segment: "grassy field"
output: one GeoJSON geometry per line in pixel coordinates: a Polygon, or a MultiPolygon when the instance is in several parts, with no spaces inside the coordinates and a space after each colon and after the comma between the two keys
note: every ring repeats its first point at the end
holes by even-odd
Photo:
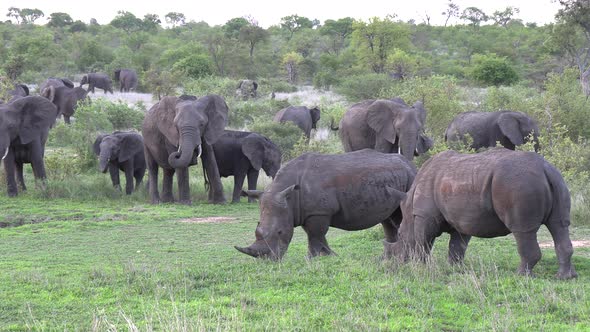
{"type": "MultiPolygon", "coordinates": [[[[234,245],[248,245],[253,241],[258,215],[258,204],[239,203],[219,206],[195,202],[192,206],[170,205],[150,206],[143,190],[129,197],[108,193],[111,188],[95,191],[95,198],[44,199],[36,189],[11,200],[0,192],[0,331],[40,330],[142,331],[249,330],[534,330],[590,330],[590,248],[576,248],[573,260],[580,278],[570,281],[556,281],[557,261],[552,247],[543,249],[543,258],[535,268],[536,278],[519,277],[515,272],[519,260],[512,237],[472,240],[464,266],[448,266],[445,257],[447,235],[436,241],[433,260],[424,265],[413,263],[403,265],[380,261],[382,230],[378,227],[357,233],[330,229],[328,240],[338,255],[306,260],[306,234],[298,227],[285,259],[279,263],[251,258],[236,251],[234,245]]],[[[574,240],[590,239],[589,226],[574,226],[571,231],[574,240]]],[[[92,180],[108,187],[108,175],[95,175],[92,180]]],[[[543,243],[551,239],[544,227],[539,238],[543,243]]],[[[224,184],[228,195],[231,181],[224,184]]]]}

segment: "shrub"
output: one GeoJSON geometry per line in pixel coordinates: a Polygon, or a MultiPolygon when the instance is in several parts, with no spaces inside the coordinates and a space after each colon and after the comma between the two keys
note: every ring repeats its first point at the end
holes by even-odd
{"type": "Polygon", "coordinates": [[[302,139],[306,139],[301,129],[294,124],[289,122],[285,123],[281,123],[269,121],[263,122],[255,122],[251,127],[251,131],[254,132],[259,133],[267,137],[279,147],[283,155],[283,161],[289,160],[295,145],[302,139]]]}
{"type": "Polygon", "coordinates": [[[343,95],[348,99],[355,102],[368,99],[374,99],[381,95],[384,90],[388,90],[395,83],[387,74],[372,74],[356,75],[347,78],[342,81],[339,86],[334,89],[338,92],[343,95]]]}
{"type": "Polygon", "coordinates": [[[498,57],[492,54],[493,55],[473,55],[473,66],[470,72],[470,77],[479,82],[488,85],[493,85],[497,86],[502,85],[510,85],[518,81],[518,75],[505,57],[498,57]]]}
{"type": "Polygon", "coordinates": [[[339,138],[335,135],[330,135],[327,140],[314,140],[308,141],[303,135],[292,148],[288,155],[283,155],[283,161],[291,160],[305,153],[312,152],[324,154],[336,154],[344,152],[341,144],[339,138]]]}
{"type": "Polygon", "coordinates": [[[271,121],[276,113],[283,108],[288,107],[289,103],[283,100],[259,99],[253,99],[245,101],[237,99],[231,99],[227,101],[230,108],[228,126],[235,128],[239,128],[248,127],[255,121],[261,120],[262,122],[271,121]]]}
{"type": "Polygon", "coordinates": [[[211,76],[200,77],[199,79],[195,79],[185,82],[183,93],[200,97],[211,94],[216,94],[228,99],[233,98],[238,85],[238,80],[234,80],[226,77],[220,77],[209,75],[211,76]]]}
{"type": "Polygon", "coordinates": [[[144,112],[136,107],[132,107],[122,102],[118,102],[114,103],[106,101],[100,101],[102,99],[99,99],[100,105],[95,105],[101,108],[106,114],[107,118],[112,125],[113,129],[118,130],[125,130],[132,129],[141,130],[142,124],[145,116],[144,112]]]}
{"type": "Polygon", "coordinates": [[[209,76],[213,74],[213,64],[208,56],[203,54],[193,54],[181,59],[174,63],[172,67],[172,71],[180,73],[186,77],[194,79],[198,79],[209,76]]]}

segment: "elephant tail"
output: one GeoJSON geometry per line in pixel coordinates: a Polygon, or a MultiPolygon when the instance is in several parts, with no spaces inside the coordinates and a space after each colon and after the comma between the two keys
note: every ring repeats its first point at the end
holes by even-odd
{"type": "Polygon", "coordinates": [[[210,189],[210,183],[208,179],[208,176],[204,163],[201,163],[203,168],[203,172],[204,184],[205,190],[207,193],[210,189]]]}
{"type": "Polygon", "coordinates": [[[340,128],[336,126],[335,128],[334,123],[335,121],[333,117],[332,117],[330,121],[330,129],[334,131],[338,131],[339,129],[340,128]]]}
{"type": "Polygon", "coordinates": [[[557,169],[546,161],[545,162],[545,175],[550,186],[553,199],[551,211],[548,221],[559,221],[564,226],[569,226],[570,222],[570,218],[571,200],[569,191],[563,178],[557,169]]]}

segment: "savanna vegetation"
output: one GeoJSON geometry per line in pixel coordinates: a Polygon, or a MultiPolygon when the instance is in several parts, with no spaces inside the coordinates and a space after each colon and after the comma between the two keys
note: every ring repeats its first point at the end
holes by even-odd
{"type": "MultiPolygon", "coordinates": [[[[108,174],[100,174],[91,146],[98,133],[129,129],[140,130],[146,103],[99,98],[77,109],[71,126],[59,121],[50,132],[45,159],[48,175],[46,189],[36,188],[30,167],[26,166],[29,191],[9,200],[2,189],[0,198],[0,330],[186,331],[218,330],[590,330],[590,250],[587,243],[590,237],[590,146],[589,87],[590,71],[590,8],[585,1],[562,1],[555,23],[542,26],[518,20],[518,8],[510,7],[488,14],[475,7],[460,8],[450,0],[445,14],[445,26],[429,25],[429,19],[402,21],[393,16],[365,21],[344,18],[322,21],[291,14],[270,28],[259,27],[254,17],[234,18],[219,27],[187,20],[183,13],[171,12],[162,17],[121,12],[109,23],[82,22],[65,13],[44,13],[39,9],[11,8],[0,28],[0,98],[4,100],[15,82],[37,85],[49,77],[67,77],[78,82],[82,73],[97,71],[112,73],[115,68],[133,68],[139,73],[139,91],[158,97],[185,93],[200,96],[213,93],[223,96],[230,107],[229,127],[263,133],[282,149],[285,162],[307,151],[342,153],[337,135],[329,130],[331,119],[337,124],[349,105],[364,99],[401,97],[407,102],[423,101],[428,112],[426,130],[436,146],[415,161],[419,165],[435,153],[448,149],[442,137],[453,116],[468,110],[491,111],[506,109],[524,112],[539,122],[542,155],[562,172],[572,195],[572,240],[583,241],[572,256],[579,278],[565,282],[554,279],[557,263],[552,245],[545,246],[534,278],[515,275],[519,259],[513,237],[472,240],[463,266],[450,266],[446,261],[447,235],[436,240],[433,258],[425,264],[380,261],[383,234],[379,227],[357,232],[330,230],[328,240],[338,256],[306,259],[306,234],[298,227],[286,257],[280,262],[250,259],[233,248],[251,243],[259,214],[258,204],[208,205],[200,164],[190,169],[193,207],[170,204],[151,206],[144,187],[129,197],[112,187],[108,174]],[[318,105],[322,113],[317,137],[308,143],[296,126],[272,123],[272,115],[288,105],[318,105]],[[259,82],[258,98],[245,100],[236,97],[237,82],[245,77],[259,82]]],[[[543,228],[538,240],[546,245],[551,236],[543,228]]],[[[223,180],[227,198],[234,181],[223,180]]],[[[0,188],[5,188],[4,175],[0,169],[0,188]]],[[[271,179],[260,179],[261,188],[271,179]]],[[[526,144],[519,149],[534,150],[526,144]]]]}

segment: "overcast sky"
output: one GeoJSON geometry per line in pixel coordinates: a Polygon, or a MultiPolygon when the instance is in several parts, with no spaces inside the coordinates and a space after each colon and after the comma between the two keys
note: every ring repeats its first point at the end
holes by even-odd
{"type": "MultiPolygon", "coordinates": [[[[37,21],[38,24],[47,22],[47,17],[54,12],[65,12],[71,15],[74,20],[81,20],[88,23],[91,18],[96,18],[100,24],[107,24],[116,16],[118,10],[126,10],[141,18],[147,13],[158,14],[164,23],[163,16],[172,11],[184,13],[188,21],[204,21],[211,25],[222,25],[231,18],[249,16],[255,19],[263,28],[279,24],[282,17],[295,14],[312,19],[319,19],[322,23],[326,20],[347,17],[364,20],[377,16],[382,18],[389,14],[396,14],[398,18],[405,21],[413,19],[418,23],[425,21],[426,15],[430,17],[431,24],[444,24],[442,12],[447,8],[448,0],[340,0],[336,1],[316,0],[294,0],[289,1],[273,0],[214,0],[210,1],[180,0],[167,0],[161,1],[139,0],[66,1],[60,0],[0,0],[0,20],[7,20],[8,7],[27,8],[37,8],[43,11],[46,17],[37,21]]],[[[502,10],[509,6],[519,8],[520,12],[516,17],[526,22],[535,22],[539,24],[546,24],[554,21],[554,16],[560,7],[555,0],[452,0],[462,9],[469,7],[476,7],[481,9],[487,14],[502,10]]]]}

